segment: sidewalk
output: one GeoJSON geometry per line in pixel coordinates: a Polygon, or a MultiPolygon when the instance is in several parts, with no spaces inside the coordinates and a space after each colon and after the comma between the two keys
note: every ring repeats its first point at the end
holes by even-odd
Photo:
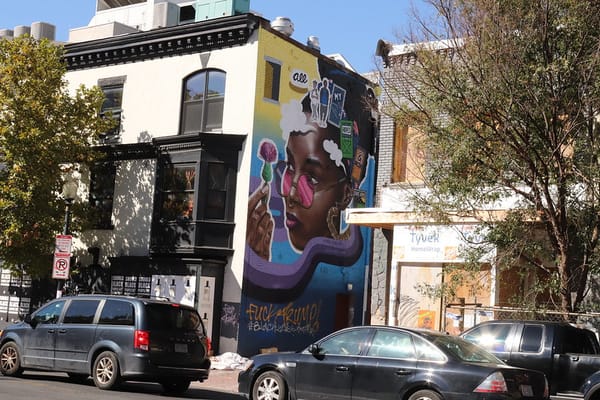
{"type": "Polygon", "coordinates": [[[238,393],[238,387],[237,378],[240,371],[239,369],[210,369],[209,378],[203,382],[193,382],[191,386],[196,389],[210,390],[223,391],[233,393],[238,393]]]}

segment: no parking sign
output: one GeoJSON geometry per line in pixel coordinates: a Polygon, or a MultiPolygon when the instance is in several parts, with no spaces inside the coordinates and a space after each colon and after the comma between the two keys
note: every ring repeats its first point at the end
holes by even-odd
{"type": "Polygon", "coordinates": [[[54,256],[53,265],[52,279],[61,279],[66,280],[69,278],[70,262],[71,252],[72,236],[68,235],[56,235],[56,243],[54,256]]]}

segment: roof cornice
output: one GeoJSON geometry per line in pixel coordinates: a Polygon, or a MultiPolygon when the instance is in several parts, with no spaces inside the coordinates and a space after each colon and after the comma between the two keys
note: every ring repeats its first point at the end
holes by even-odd
{"type": "Polygon", "coordinates": [[[69,71],[74,70],[139,61],[155,58],[159,58],[192,53],[196,53],[245,44],[263,19],[253,14],[242,14],[228,17],[223,17],[205,21],[146,31],[133,33],[89,41],[65,44],[65,60],[69,71]]]}

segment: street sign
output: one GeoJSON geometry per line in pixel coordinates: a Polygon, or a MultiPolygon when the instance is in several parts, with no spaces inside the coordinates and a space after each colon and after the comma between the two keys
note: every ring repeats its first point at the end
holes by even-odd
{"type": "Polygon", "coordinates": [[[55,253],[54,257],[53,266],[52,279],[61,279],[66,280],[69,278],[70,260],[71,254],[65,254],[55,253]]]}
{"type": "Polygon", "coordinates": [[[72,244],[72,236],[70,235],[56,235],[55,240],[55,254],[71,254],[72,244]]]}

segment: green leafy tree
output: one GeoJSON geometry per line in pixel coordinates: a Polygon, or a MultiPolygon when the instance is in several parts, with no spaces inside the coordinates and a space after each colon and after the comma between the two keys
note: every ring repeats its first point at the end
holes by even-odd
{"type": "Polygon", "coordinates": [[[576,311],[590,290],[590,278],[599,270],[598,238],[600,226],[600,139],[598,128],[600,100],[600,15],[595,0],[427,0],[438,11],[436,20],[417,18],[405,49],[413,55],[396,64],[391,57],[385,85],[391,98],[398,100],[388,109],[400,124],[416,128],[415,140],[427,156],[421,173],[429,194],[413,197],[415,208],[431,214],[443,222],[449,214],[481,216],[481,210],[503,202],[511,205],[511,211],[497,221],[484,222],[486,242],[500,248],[499,266],[516,266],[538,277],[536,300],[542,292],[560,311],[576,311]]]}
{"type": "MultiPolygon", "coordinates": [[[[48,275],[51,270],[55,234],[61,233],[65,211],[65,204],[61,196],[65,170],[71,163],[90,163],[96,158],[92,147],[100,132],[105,132],[112,122],[99,116],[103,95],[100,89],[79,87],[74,94],[69,92],[65,78],[66,69],[62,47],[44,39],[39,41],[28,36],[23,36],[10,40],[0,40],[0,259],[5,267],[28,273],[35,277],[48,275]]],[[[77,229],[84,220],[83,206],[76,203],[73,207],[73,228],[77,229]]]]}

